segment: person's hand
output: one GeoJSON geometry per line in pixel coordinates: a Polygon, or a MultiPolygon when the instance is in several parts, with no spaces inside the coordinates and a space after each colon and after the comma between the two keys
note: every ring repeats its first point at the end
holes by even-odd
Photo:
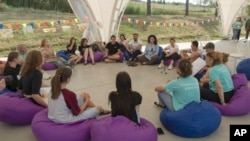
{"type": "Polygon", "coordinates": [[[226,106],[228,104],[224,102],[220,105],[226,106]]]}
{"type": "Polygon", "coordinates": [[[4,78],[3,80],[2,78],[0,81],[0,91],[1,91],[6,87],[5,82],[4,78]]]}

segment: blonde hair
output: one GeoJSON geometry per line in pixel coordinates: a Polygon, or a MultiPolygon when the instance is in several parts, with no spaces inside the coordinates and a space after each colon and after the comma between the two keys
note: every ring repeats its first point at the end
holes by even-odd
{"type": "Polygon", "coordinates": [[[222,53],[218,52],[210,52],[209,54],[208,52],[206,56],[213,59],[213,63],[212,66],[214,66],[222,63],[223,57],[222,53]]]}

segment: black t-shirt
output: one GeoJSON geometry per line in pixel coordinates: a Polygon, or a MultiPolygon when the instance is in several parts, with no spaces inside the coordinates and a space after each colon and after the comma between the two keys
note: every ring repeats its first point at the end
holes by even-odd
{"type": "Polygon", "coordinates": [[[113,45],[110,41],[106,46],[106,47],[108,50],[108,55],[112,55],[118,52],[118,48],[119,50],[121,48],[119,43],[117,42],[114,44],[113,45]]]}
{"type": "Polygon", "coordinates": [[[84,53],[84,49],[91,47],[89,45],[85,46],[80,45],[78,48],[79,52],[83,55],[84,53]]]}
{"type": "Polygon", "coordinates": [[[75,55],[75,52],[77,48],[77,45],[74,44],[72,49],[71,50],[69,49],[70,45],[67,45],[67,50],[66,54],[69,55],[75,55]]]}
{"type": "Polygon", "coordinates": [[[117,116],[119,115],[124,116],[133,121],[139,124],[138,118],[137,115],[135,108],[136,106],[141,104],[142,100],[142,96],[137,92],[133,91],[129,94],[128,95],[126,99],[124,98],[123,100],[123,96],[117,92],[116,91],[112,91],[109,95],[109,99],[111,103],[111,108],[112,112],[111,113],[113,117],[117,116]],[[127,110],[128,109],[130,110],[127,110]]]}
{"type": "Polygon", "coordinates": [[[21,76],[20,83],[20,89],[22,89],[23,93],[23,94],[28,95],[36,94],[40,94],[40,89],[42,85],[42,74],[39,70],[35,69],[30,71],[24,76],[21,76]]]}
{"type": "Polygon", "coordinates": [[[17,68],[10,67],[10,66],[5,68],[4,71],[4,76],[10,75],[10,77],[11,75],[13,79],[11,83],[11,84],[6,85],[6,89],[7,88],[12,91],[17,91],[17,86],[18,88],[19,81],[17,77],[17,74],[18,76],[20,71],[21,65],[18,64],[16,67],[17,68]]]}

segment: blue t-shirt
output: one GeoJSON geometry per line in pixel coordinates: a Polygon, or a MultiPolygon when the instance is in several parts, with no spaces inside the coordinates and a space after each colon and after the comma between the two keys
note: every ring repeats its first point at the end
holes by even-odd
{"type": "Polygon", "coordinates": [[[215,93],[219,93],[218,92],[216,88],[215,82],[216,80],[220,80],[220,82],[223,88],[224,92],[228,92],[233,90],[234,87],[233,84],[232,80],[231,75],[225,65],[221,64],[220,65],[216,65],[211,68],[209,72],[209,86],[211,90],[215,93]]]}
{"type": "Polygon", "coordinates": [[[194,101],[200,102],[200,93],[199,84],[197,79],[190,75],[191,76],[189,76],[185,78],[180,78],[173,80],[164,86],[166,91],[171,93],[172,95],[173,106],[176,112],[177,111],[181,109],[191,102],[194,101]]]}

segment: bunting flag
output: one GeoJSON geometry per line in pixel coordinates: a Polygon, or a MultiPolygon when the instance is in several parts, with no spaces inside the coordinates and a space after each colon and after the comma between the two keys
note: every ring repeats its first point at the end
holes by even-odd
{"type": "Polygon", "coordinates": [[[48,26],[48,22],[46,20],[43,24],[43,26],[47,27],[48,26]]]}
{"type": "Polygon", "coordinates": [[[130,23],[131,22],[131,18],[128,18],[128,22],[130,23]]]}
{"type": "Polygon", "coordinates": [[[66,24],[66,20],[62,20],[62,22],[65,26],[66,24]]]}
{"type": "Polygon", "coordinates": [[[61,22],[60,19],[59,21],[58,19],[57,24],[59,24],[60,26],[61,22]]]}
{"type": "Polygon", "coordinates": [[[50,23],[53,28],[54,26],[54,21],[51,21],[50,23]]]}
{"type": "Polygon", "coordinates": [[[32,22],[31,21],[30,26],[33,28],[35,28],[35,24],[32,22]]]}
{"type": "Polygon", "coordinates": [[[69,24],[72,24],[73,22],[71,18],[69,20],[69,24]]]}
{"type": "Polygon", "coordinates": [[[18,29],[20,28],[20,24],[16,23],[15,24],[15,28],[18,29]]]}
{"type": "Polygon", "coordinates": [[[41,23],[39,22],[36,23],[36,24],[39,29],[41,27],[41,23]]]}
{"type": "Polygon", "coordinates": [[[78,19],[76,18],[74,19],[75,23],[78,23],[78,19]]]}
{"type": "Polygon", "coordinates": [[[6,24],[6,25],[8,28],[9,29],[13,28],[11,27],[13,26],[9,23],[10,24],[6,24]]]}
{"type": "Polygon", "coordinates": [[[3,26],[5,25],[1,24],[0,25],[0,29],[3,29],[3,26]]]}
{"type": "Polygon", "coordinates": [[[28,25],[25,23],[22,24],[24,28],[28,25]]]}

